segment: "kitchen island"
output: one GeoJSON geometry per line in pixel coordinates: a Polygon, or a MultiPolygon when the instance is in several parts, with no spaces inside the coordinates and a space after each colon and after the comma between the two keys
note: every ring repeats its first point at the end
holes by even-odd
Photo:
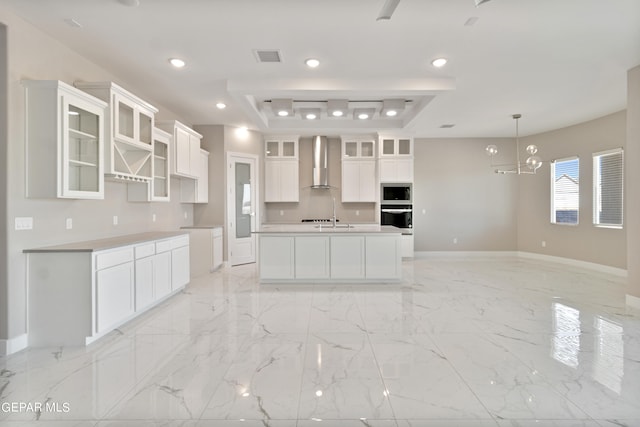
{"type": "Polygon", "coordinates": [[[399,282],[402,277],[401,252],[401,232],[398,228],[373,225],[353,225],[339,224],[335,226],[323,224],[300,225],[296,224],[265,224],[256,233],[258,237],[258,262],[260,283],[380,283],[399,282]]]}

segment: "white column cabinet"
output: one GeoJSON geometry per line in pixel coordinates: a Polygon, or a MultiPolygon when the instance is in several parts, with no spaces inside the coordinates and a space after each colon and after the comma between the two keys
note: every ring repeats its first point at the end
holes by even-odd
{"type": "Polygon", "coordinates": [[[377,180],[375,157],[376,159],[375,142],[374,138],[364,137],[342,136],[342,179],[341,194],[343,203],[350,202],[376,202],[377,198],[378,178],[377,180]]]}
{"type": "Polygon", "coordinates": [[[298,149],[298,136],[277,136],[279,137],[267,136],[265,140],[265,202],[299,202],[299,172],[298,149]]]}
{"type": "Polygon", "coordinates": [[[413,182],[414,175],[413,164],[414,160],[413,149],[413,138],[401,137],[385,137],[381,136],[379,139],[379,160],[380,182],[413,182]]]}
{"type": "Polygon", "coordinates": [[[104,199],[104,156],[106,103],[78,89],[59,81],[34,81],[26,80],[21,83],[25,86],[26,102],[26,149],[27,197],[44,198],[104,199]]]}
{"type": "Polygon", "coordinates": [[[326,279],[330,277],[330,240],[329,236],[324,236],[320,237],[314,236],[297,236],[295,239],[295,277],[301,279],[326,279]]]}
{"type": "Polygon", "coordinates": [[[361,279],[365,277],[364,260],[365,262],[365,249],[364,244],[365,240],[365,236],[331,236],[331,278],[336,279],[361,279]]]}
{"type": "Polygon", "coordinates": [[[263,237],[261,236],[259,240],[259,253],[258,262],[261,278],[267,278],[271,280],[293,279],[295,276],[294,255],[294,237],[290,236],[269,236],[263,237]]]}
{"type": "Polygon", "coordinates": [[[185,286],[190,280],[189,245],[189,236],[184,236],[172,240],[171,259],[171,282],[172,290],[175,290],[185,286]]]}

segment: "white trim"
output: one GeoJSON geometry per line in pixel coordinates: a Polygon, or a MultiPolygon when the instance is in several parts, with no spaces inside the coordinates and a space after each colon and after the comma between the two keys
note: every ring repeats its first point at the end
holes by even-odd
{"type": "Polygon", "coordinates": [[[599,156],[602,156],[620,153],[621,151],[623,154],[624,150],[622,147],[617,147],[619,148],[615,148],[598,152],[591,153],[593,157],[599,156]]]}
{"type": "Polygon", "coordinates": [[[18,352],[28,347],[28,334],[25,333],[16,337],[6,340],[4,339],[0,340],[0,356],[10,355],[18,352]]]}
{"type": "Polygon", "coordinates": [[[626,294],[626,305],[632,308],[640,310],[640,297],[637,297],[632,295],[626,294]]]}
{"type": "Polygon", "coordinates": [[[627,270],[623,269],[595,263],[584,261],[561,257],[528,252],[519,251],[517,256],[524,258],[540,260],[585,268],[622,277],[627,277],[627,270]]]}

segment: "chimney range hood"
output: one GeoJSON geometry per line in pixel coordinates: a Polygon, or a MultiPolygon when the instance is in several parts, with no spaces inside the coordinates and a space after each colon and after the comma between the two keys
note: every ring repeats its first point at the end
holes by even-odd
{"type": "Polygon", "coordinates": [[[328,138],[325,136],[314,136],[312,140],[313,164],[312,163],[313,178],[311,188],[320,189],[329,189],[330,187],[328,183],[328,138]]]}

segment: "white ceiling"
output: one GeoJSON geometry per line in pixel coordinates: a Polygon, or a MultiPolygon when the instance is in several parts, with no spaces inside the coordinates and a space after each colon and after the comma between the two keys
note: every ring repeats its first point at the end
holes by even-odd
{"type": "MultiPolygon", "coordinates": [[[[375,21],[384,0],[140,0],[139,7],[126,7],[117,0],[0,0],[17,14],[126,81],[128,89],[143,94],[153,94],[153,101],[169,106],[191,124],[229,124],[270,131],[300,130],[311,133],[314,125],[270,120],[260,112],[260,99],[291,97],[305,99],[366,96],[370,99],[400,95],[426,101],[412,119],[389,126],[420,137],[462,137],[513,136],[512,113],[521,113],[520,128],[521,136],[559,128],[619,111],[626,107],[626,71],[640,64],[640,0],[492,0],[476,8],[473,0],[402,0],[390,21],[375,21]],[[282,64],[257,63],[254,49],[278,49],[282,55],[282,64]],[[188,65],[179,71],[167,64],[170,57],[181,57],[188,65]],[[430,60],[443,56],[450,60],[442,70],[431,67],[430,60]],[[308,69],[303,61],[312,56],[322,61],[318,69],[308,69]],[[64,21],[71,18],[83,25],[74,29],[64,21]],[[219,100],[229,104],[223,112],[214,106],[219,100]],[[479,18],[473,27],[464,25],[470,17],[479,18]],[[442,124],[456,124],[452,129],[440,129],[442,124]]],[[[349,126],[342,124],[333,130],[345,132],[349,126]]]]}

